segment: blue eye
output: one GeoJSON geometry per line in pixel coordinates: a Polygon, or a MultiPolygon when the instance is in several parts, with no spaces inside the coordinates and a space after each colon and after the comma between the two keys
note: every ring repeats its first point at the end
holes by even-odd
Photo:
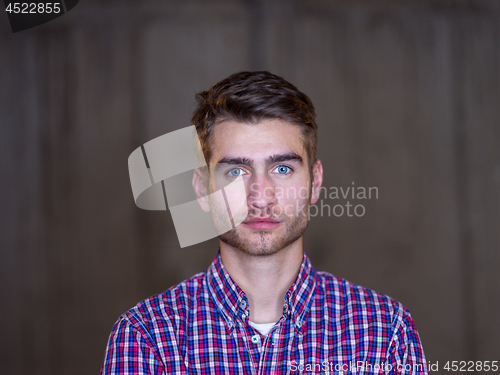
{"type": "Polygon", "coordinates": [[[282,166],[278,166],[276,169],[279,174],[288,174],[291,170],[291,168],[287,166],[281,165],[282,166]]]}
{"type": "Polygon", "coordinates": [[[231,177],[239,177],[237,176],[241,175],[242,171],[240,168],[236,168],[234,169],[233,169],[228,172],[231,177]]]}

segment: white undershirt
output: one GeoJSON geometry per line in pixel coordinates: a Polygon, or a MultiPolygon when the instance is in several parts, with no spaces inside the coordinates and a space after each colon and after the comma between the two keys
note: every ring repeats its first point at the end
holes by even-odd
{"type": "Polygon", "coordinates": [[[260,323],[262,324],[251,322],[253,321],[249,321],[250,326],[251,326],[258,331],[264,336],[268,336],[267,335],[274,326],[275,326],[276,322],[270,323],[260,323]]]}

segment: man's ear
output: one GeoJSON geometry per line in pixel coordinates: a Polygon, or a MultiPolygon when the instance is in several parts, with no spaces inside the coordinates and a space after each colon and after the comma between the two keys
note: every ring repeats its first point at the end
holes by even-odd
{"type": "Polygon", "coordinates": [[[208,212],[210,211],[210,207],[208,199],[208,172],[204,169],[200,168],[196,168],[194,171],[192,182],[195,193],[198,201],[203,211],[208,212]]]}
{"type": "Polygon", "coordinates": [[[313,168],[312,189],[311,200],[311,204],[315,204],[318,200],[320,195],[320,189],[322,184],[323,178],[323,170],[321,160],[317,159],[313,168]]]}

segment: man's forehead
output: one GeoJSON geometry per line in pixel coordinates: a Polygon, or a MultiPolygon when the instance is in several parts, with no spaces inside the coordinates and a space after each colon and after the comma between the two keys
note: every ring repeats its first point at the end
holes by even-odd
{"type": "Polygon", "coordinates": [[[304,159],[306,153],[300,127],[292,123],[285,122],[281,120],[268,120],[253,124],[230,121],[226,121],[216,124],[212,133],[210,143],[213,163],[223,158],[244,158],[258,162],[268,161],[269,159],[286,154],[295,154],[304,159]]]}

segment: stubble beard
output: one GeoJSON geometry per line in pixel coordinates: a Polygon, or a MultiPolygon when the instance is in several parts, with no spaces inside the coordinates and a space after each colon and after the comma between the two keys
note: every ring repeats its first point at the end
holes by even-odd
{"type": "Polygon", "coordinates": [[[309,210],[310,203],[308,199],[303,207],[305,210],[300,209],[297,215],[290,217],[284,214],[277,215],[273,215],[272,209],[268,209],[265,213],[260,215],[256,210],[249,210],[248,218],[257,217],[270,217],[275,220],[280,221],[285,227],[284,233],[276,237],[274,231],[279,228],[272,230],[258,230],[244,229],[251,231],[250,238],[244,238],[241,234],[242,229],[241,225],[219,236],[219,239],[223,242],[238,249],[246,254],[253,256],[267,256],[275,254],[284,248],[298,240],[304,233],[308,224],[308,219],[306,215],[309,210]]]}

